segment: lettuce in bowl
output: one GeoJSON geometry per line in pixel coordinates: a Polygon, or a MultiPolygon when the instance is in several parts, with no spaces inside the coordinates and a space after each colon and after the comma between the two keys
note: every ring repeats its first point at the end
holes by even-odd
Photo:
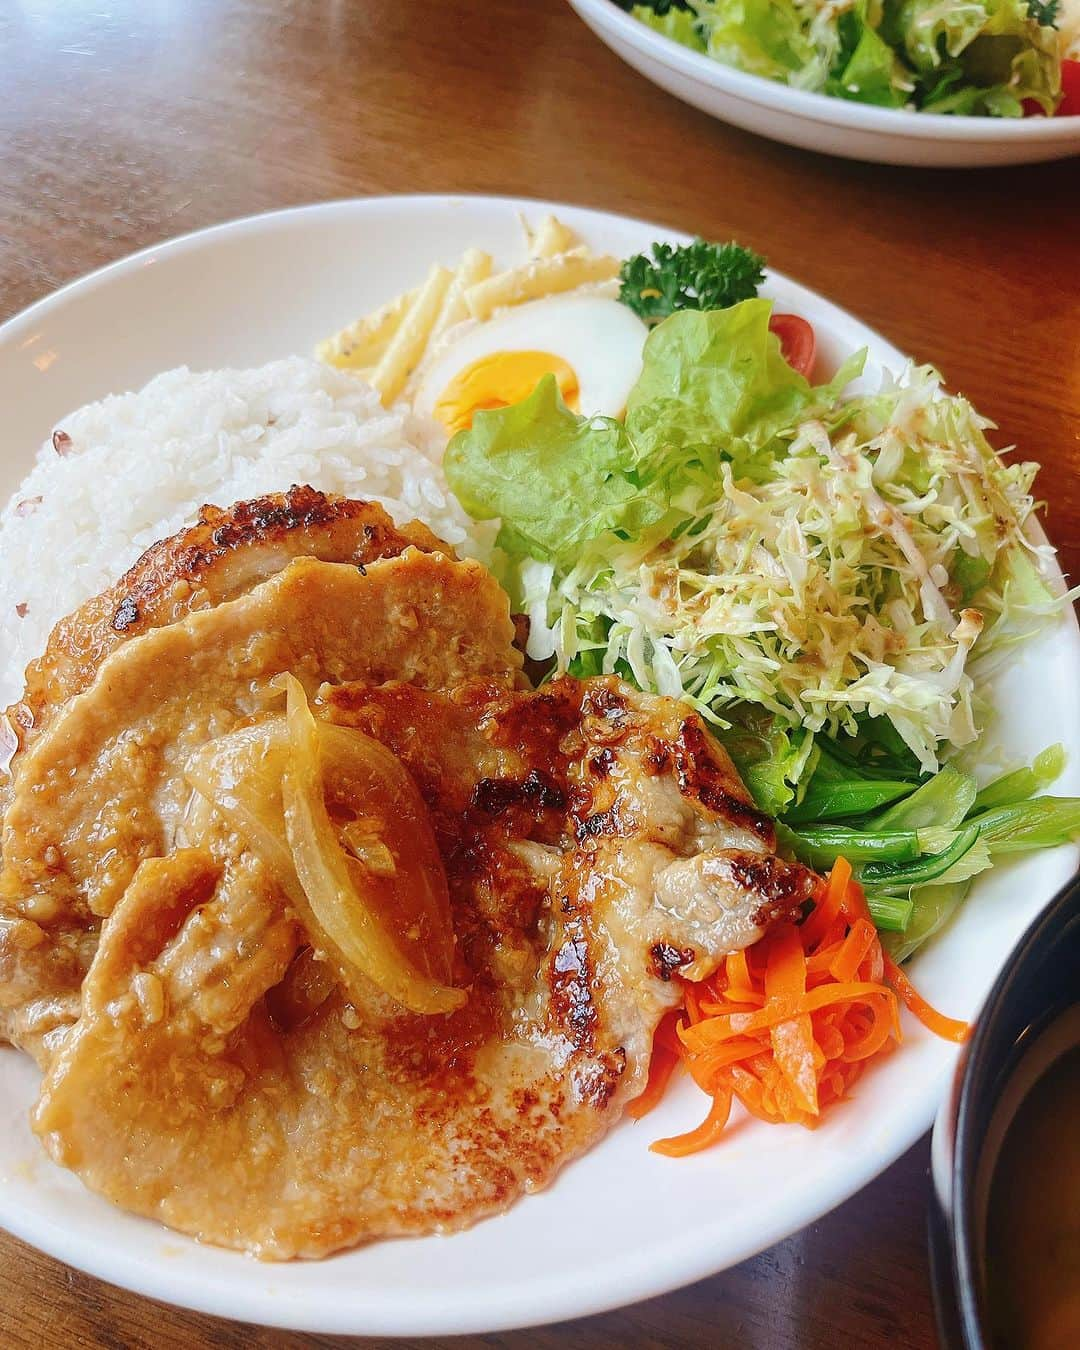
{"type": "Polygon", "coordinates": [[[1028,100],[1052,116],[1061,100],[1061,57],[1054,0],[965,0],[944,4],[937,0],[685,0],[679,4],[657,0],[625,6],[639,21],[690,48],[736,68],[806,90],[885,107],[907,107],[932,113],[1020,117],[1028,100]]]}

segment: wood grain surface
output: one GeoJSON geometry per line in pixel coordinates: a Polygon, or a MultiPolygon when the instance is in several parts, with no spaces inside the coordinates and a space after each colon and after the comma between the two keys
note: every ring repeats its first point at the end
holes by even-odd
{"type": "MultiPolygon", "coordinates": [[[[1002,427],[997,439],[1041,460],[1049,527],[1070,572],[1080,572],[1080,176],[1077,161],[1005,171],[920,171],[848,163],[788,149],[722,126],[652,87],[599,45],[561,0],[454,0],[422,5],[393,0],[6,0],[0,10],[0,320],[89,269],[167,237],[247,213],[341,196],[424,191],[471,191],[534,195],[639,215],[715,238],[737,237],[766,254],[771,263],[849,308],[918,359],[931,362],[1002,427]]],[[[454,1341],[460,1347],[630,1346],[921,1350],[934,1344],[924,1239],[928,1148],[925,1140],[876,1182],[824,1221],[740,1267],[680,1293],[574,1326],[454,1341]]],[[[257,1330],[166,1308],[112,1289],[0,1235],[0,1347],[326,1347],[338,1341],[257,1330]]]]}

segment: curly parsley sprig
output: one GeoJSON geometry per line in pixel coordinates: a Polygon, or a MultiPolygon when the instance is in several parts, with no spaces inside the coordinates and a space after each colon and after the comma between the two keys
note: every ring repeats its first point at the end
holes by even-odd
{"type": "Polygon", "coordinates": [[[764,276],[764,257],[736,243],[714,244],[698,239],[691,244],[677,247],[664,243],[653,243],[650,256],[643,253],[627,259],[620,270],[620,300],[651,326],[679,310],[713,310],[726,308],[755,296],[764,276]]]}
{"type": "Polygon", "coordinates": [[[1028,15],[1037,21],[1040,26],[1049,27],[1056,27],[1060,6],[1060,0],[1028,0],[1028,15]]]}

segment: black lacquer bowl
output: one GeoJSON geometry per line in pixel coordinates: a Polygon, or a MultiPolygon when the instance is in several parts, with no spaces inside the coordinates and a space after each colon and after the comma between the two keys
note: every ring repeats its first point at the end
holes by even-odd
{"type": "Polygon", "coordinates": [[[933,1136],[933,1189],[930,1218],[931,1272],[941,1340],[951,1350],[988,1350],[993,1345],[985,1258],[987,1201],[996,1154],[1004,1132],[999,1103],[1034,1066],[1028,1061],[1044,1054],[1046,1028],[1066,1025],[1080,1040],[1080,1019],[1069,1010],[1080,1010],[1080,875],[1057,895],[1024,935],[992,989],[977,1020],[975,1031],[958,1064],[950,1093],[939,1114],[933,1136]]]}

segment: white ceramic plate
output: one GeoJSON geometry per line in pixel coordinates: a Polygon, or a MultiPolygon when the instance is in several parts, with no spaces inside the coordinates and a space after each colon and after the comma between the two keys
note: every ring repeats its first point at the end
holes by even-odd
{"type": "MultiPolygon", "coordinates": [[[[382,1242],[320,1263],[267,1264],[201,1245],[112,1208],[47,1160],[26,1125],[38,1072],[19,1052],[0,1046],[0,1224],[38,1247],[107,1280],[167,1301],[256,1322],[328,1332],[411,1335],[493,1330],[593,1312],[666,1291],[746,1258],[827,1212],[891,1163],[929,1127],[956,1050],[909,1025],[905,1047],[863,1080],[852,1103],[829,1113],[819,1131],[739,1123],[722,1147],[690,1159],[671,1162],[647,1151],[650,1139],[693,1126],[704,1115],[706,1100],[685,1082],[647,1122],[623,1124],[544,1193],[521,1200],[509,1213],[450,1238],[382,1242]]],[[[508,260],[524,255],[518,211],[535,218],[552,208],[595,246],[623,256],[672,233],[640,222],[565,207],[500,199],[415,197],[340,202],[239,221],[142,252],[64,289],[0,328],[0,405],[3,409],[0,492],[13,491],[41,440],[76,404],[140,385],[157,371],[186,361],[196,367],[251,364],[310,349],[315,340],[414,282],[434,257],[451,264],[469,244],[508,260]]],[[[1067,849],[998,868],[977,889],[955,924],[916,964],[918,984],[944,1011],[971,1014],[1031,917],[1073,871],[1076,852],[1067,849]]],[[[997,692],[1001,739],[1025,758],[1056,740],[1080,749],[1080,638],[1070,617],[1007,671],[997,692]]],[[[783,308],[804,315],[817,329],[824,364],[866,343],[873,377],[901,363],[900,353],[854,318],[794,283],[774,274],[766,287],[783,308]]],[[[1080,788],[1076,767],[1061,790],[1080,788]]]]}
{"type": "Polygon", "coordinates": [[[650,80],[682,100],[736,126],[794,146],[850,158],[890,164],[953,167],[977,167],[1055,160],[1080,153],[1080,117],[1006,119],[933,115],[867,105],[797,89],[725,65],[677,43],[640,22],[608,0],[568,0],[574,9],[607,46],[650,80]]]}

